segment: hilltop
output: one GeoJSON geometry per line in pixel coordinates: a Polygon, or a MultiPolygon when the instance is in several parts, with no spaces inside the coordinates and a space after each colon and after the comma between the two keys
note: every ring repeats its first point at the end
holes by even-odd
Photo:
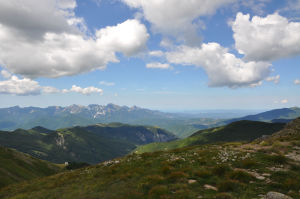
{"type": "Polygon", "coordinates": [[[295,199],[300,198],[300,160],[290,154],[300,154],[300,133],[299,128],[300,122],[299,118],[285,128],[269,137],[273,141],[261,140],[256,140],[251,143],[226,143],[220,144],[198,145],[167,151],[161,151],[152,153],[132,154],[125,157],[104,162],[97,165],[59,174],[45,178],[10,186],[0,190],[0,197],[7,199],[12,198],[70,198],[74,199],[81,198],[147,198],[151,199],[162,198],[184,198],[225,199],[240,199],[265,198],[265,196],[285,194],[295,199]],[[284,133],[285,139],[280,140],[284,133]]]}
{"type": "Polygon", "coordinates": [[[219,127],[203,130],[201,130],[186,138],[169,142],[163,143],[152,143],[138,147],[134,152],[137,153],[152,152],[162,150],[168,150],[177,148],[203,144],[208,144],[222,142],[248,142],[260,137],[264,135],[270,135],[282,129],[286,125],[282,123],[271,123],[252,121],[238,121],[227,125],[219,127]]]}
{"type": "Polygon", "coordinates": [[[244,117],[227,120],[226,123],[231,123],[235,121],[246,120],[255,121],[274,122],[278,122],[287,123],[297,118],[298,117],[300,117],[300,108],[296,107],[291,107],[293,108],[288,108],[276,109],[268,111],[253,115],[249,115],[244,117]]]}

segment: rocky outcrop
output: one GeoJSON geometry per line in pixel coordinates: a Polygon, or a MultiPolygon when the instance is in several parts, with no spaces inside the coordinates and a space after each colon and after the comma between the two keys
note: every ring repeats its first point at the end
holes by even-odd
{"type": "Polygon", "coordinates": [[[294,199],[290,197],[281,193],[275,192],[268,192],[265,198],[266,199],[294,199]]]}

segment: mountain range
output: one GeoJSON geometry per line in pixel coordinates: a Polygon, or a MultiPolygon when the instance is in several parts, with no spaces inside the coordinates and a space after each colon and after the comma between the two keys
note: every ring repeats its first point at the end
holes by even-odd
{"type": "Polygon", "coordinates": [[[91,125],[99,123],[108,123],[117,122],[135,125],[144,125],[157,126],[171,132],[181,139],[189,136],[199,130],[220,126],[231,123],[235,121],[245,120],[271,122],[279,122],[286,123],[300,116],[300,108],[295,107],[291,108],[277,109],[253,115],[230,119],[222,114],[223,118],[207,118],[212,115],[200,114],[190,114],[168,113],[141,108],[135,106],[131,107],[114,105],[115,104],[101,105],[97,105],[96,104],[87,106],[73,105],[65,107],[55,106],[45,108],[31,107],[22,108],[17,106],[8,108],[0,108],[0,130],[15,130],[19,128],[26,129],[30,129],[39,126],[53,130],[75,126],[82,126],[91,125]]]}
{"type": "Polygon", "coordinates": [[[153,142],[162,142],[176,139],[174,135],[162,129],[148,126],[135,126],[116,123],[111,124],[99,124],[82,127],[78,126],[56,130],[49,130],[39,126],[28,130],[20,129],[11,132],[9,131],[0,131],[0,145],[3,146],[16,149],[19,151],[32,155],[34,157],[56,163],[73,162],[85,162],[93,164],[105,161],[114,158],[123,156],[129,153],[139,145],[147,144],[153,142]]]}

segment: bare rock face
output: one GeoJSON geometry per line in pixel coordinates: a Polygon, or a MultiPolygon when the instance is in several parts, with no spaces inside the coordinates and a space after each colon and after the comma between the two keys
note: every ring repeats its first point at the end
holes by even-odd
{"type": "Polygon", "coordinates": [[[266,199],[292,199],[292,198],[281,193],[275,192],[268,192],[266,196],[266,199]]]}

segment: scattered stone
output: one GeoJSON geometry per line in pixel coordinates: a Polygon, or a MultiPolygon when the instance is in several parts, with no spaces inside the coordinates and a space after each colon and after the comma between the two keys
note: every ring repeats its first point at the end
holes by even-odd
{"type": "Polygon", "coordinates": [[[272,175],[268,173],[263,173],[262,176],[269,177],[272,175]]]}
{"type": "Polygon", "coordinates": [[[204,197],[200,195],[196,198],[201,199],[204,197]]]}
{"type": "Polygon", "coordinates": [[[205,184],[204,187],[205,189],[210,190],[218,191],[218,188],[211,185],[205,184]]]}
{"type": "Polygon", "coordinates": [[[256,179],[261,180],[265,180],[265,177],[263,176],[256,176],[256,179]]]}
{"type": "Polygon", "coordinates": [[[197,182],[197,181],[193,179],[189,179],[188,182],[188,184],[193,184],[197,182]]]}
{"type": "Polygon", "coordinates": [[[292,198],[281,193],[275,192],[268,192],[266,196],[266,199],[292,199],[292,198]]]}

